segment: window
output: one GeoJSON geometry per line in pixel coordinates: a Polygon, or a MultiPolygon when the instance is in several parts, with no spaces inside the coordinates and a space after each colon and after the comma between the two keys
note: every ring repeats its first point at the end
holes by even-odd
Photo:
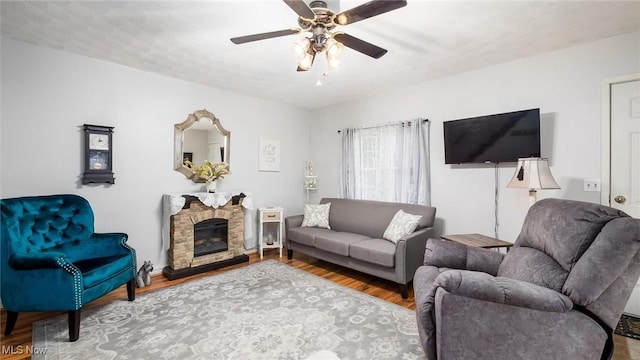
{"type": "Polygon", "coordinates": [[[428,123],[423,125],[423,120],[419,119],[414,121],[366,128],[342,130],[342,146],[341,187],[342,197],[348,198],[423,204],[428,205],[430,201],[428,187],[428,123]]]}

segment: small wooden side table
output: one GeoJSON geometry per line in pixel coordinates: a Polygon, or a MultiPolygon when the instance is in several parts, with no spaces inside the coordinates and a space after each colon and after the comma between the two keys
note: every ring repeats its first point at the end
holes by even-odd
{"type": "Polygon", "coordinates": [[[264,249],[268,249],[275,248],[279,249],[279,256],[282,257],[284,222],[284,209],[280,207],[262,207],[258,209],[260,225],[259,228],[259,249],[260,259],[263,258],[264,249]]]}
{"type": "Polygon", "coordinates": [[[494,238],[479,234],[457,234],[455,235],[441,235],[442,239],[456,242],[464,245],[473,247],[490,248],[499,248],[504,247],[508,250],[513,244],[509,242],[504,241],[494,238]]]}

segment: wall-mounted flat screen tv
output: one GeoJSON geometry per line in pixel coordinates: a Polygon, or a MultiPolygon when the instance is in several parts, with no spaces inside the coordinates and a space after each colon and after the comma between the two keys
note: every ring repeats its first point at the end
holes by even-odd
{"type": "Polygon", "coordinates": [[[448,121],[443,122],[445,155],[445,164],[484,163],[516,162],[518,158],[533,157],[540,157],[540,112],[537,108],[533,109],[448,121]]]}

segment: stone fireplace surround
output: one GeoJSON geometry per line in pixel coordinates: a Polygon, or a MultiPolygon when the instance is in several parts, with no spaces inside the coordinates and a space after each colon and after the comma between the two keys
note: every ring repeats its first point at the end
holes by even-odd
{"type": "Polygon", "coordinates": [[[187,194],[181,195],[185,200],[182,209],[169,217],[169,238],[168,259],[169,265],[163,269],[163,274],[171,280],[243,262],[248,261],[248,256],[244,254],[244,247],[245,217],[243,203],[244,199],[237,196],[229,200],[223,205],[215,208],[206,205],[196,196],[187,194]],[[228,250],[200,256],[194,256],[194,224],[211,219],[220,219],[227,220],[227,242],[228,250]]]}

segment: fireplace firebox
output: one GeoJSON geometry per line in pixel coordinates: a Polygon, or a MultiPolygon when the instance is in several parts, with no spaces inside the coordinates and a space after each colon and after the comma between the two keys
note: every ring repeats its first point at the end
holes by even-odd
{"type": "Polygon", "coordinates": [[[228,250],[228,242],[227,238],[228,226],[228,220],[213,218],[194,224],[194,256],[196,257],[221,252],[228,250]]]}

